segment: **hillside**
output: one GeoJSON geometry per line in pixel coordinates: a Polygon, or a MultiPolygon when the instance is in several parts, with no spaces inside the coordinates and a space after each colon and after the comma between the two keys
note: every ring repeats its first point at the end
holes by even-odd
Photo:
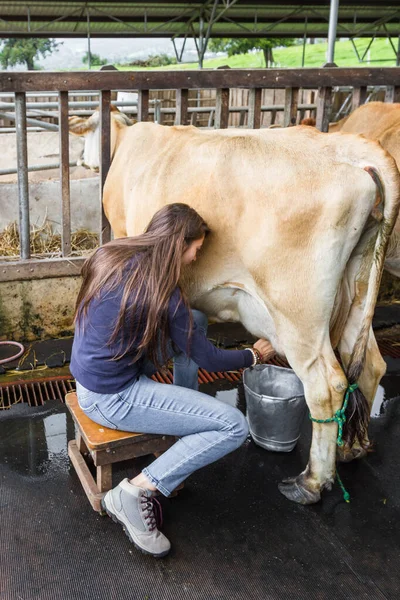
{"type": "MultiPolygon", "coordinates": [[[[350,41],[338,41],[335,50],[335,62],[340,67],[363,67],[396,66],[396,59],[388,38],[380,38],[373,41],[366,58],[371,62],[359,62],[350,41]]],[[[229,57],[224,56],[204,61],[204,68],[216,68],[223,65],[228,65],[232,68],[257,68],[264,67],[262,51],[229,57]]],[[[301,68],[303,49],[302,45],[286,48],[274,49],[275,66],[285,68],[301,68]]],[[[326,61],[327,42],[317,44],[307,44],[305,56],[305,67],[321,67],[326,61]]],[[[155,69],[145,69],[149,70],[163,70],[192,69],[197,68],[197,63],[183,63],[155,69]]],[[[356,39],[356,46],[361,57],[364,53],[371,39],[356,39]]],[[[126,70],[134,68],[130,66],[117,65],[119,69],[126,70]]],[[[397,39],[392,38],[392,42],[397,48],[397,39]]]]}

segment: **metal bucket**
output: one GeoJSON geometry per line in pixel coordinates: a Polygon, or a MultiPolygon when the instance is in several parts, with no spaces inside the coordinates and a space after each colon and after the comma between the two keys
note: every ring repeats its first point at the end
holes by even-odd
{"type": "Polygon", "coordinates": [[[307,408],[304,395],[303,385],[293,370],[272,365],[258,365],[244,371],[243,380],[247,406],[247,418],[251,435],[256,444],[266,449],[274,451],[289,452],[294,448],[300,435],[300,430],[307,408]]]}

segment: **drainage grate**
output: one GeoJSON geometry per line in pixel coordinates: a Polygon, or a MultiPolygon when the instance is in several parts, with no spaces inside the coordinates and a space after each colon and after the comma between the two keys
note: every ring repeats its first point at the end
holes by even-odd
{"type": "MultiPolygon", "coordinates": [[[[8,409],[13,405],[19,403],[26,403],[30,406],[39,406],[44,404],[46,400],[55,399],[63,402],[66,394],[71,391],[75,391],[75,382],[70,374],[59,376],[36,379],[15,381],[4,384],[0,384],[0,409],[8,409]]],[[[223,372],[209,372],[203,369],[199,369],[199,384],[205,384],[214,382],[223,379],[235,384],[241,380],[243,369],[237,371],[223,372]]],[[[389,356],[393,358],[400,358],[400,342],[395,339],[382,339],[378,341],[379,349],[383,356],[389,356]]],[[[153,380],[161,383],[172,384],[173,380],[172,368],[163,373],[158,372],[152,376],[153,380]]],[[[287,367],[288,363],[283,359],[276,357],[267,362],[270,364],[287,367]]]]}
{"type": "Polygon", "coordinates": [[[75,390],[75,383],[69,374],[68,376],[61,376],[27,380],[14,381],[0,386],[0,409],[9,408],[13,405],[19,403],[26,403],[30,406],[42,406],[46,400],[57,399],[63,401],[66,394],[71,391],[75,390]]]}

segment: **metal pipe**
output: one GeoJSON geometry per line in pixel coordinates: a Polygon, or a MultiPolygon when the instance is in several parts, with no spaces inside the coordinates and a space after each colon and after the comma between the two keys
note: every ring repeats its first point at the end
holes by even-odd
{"type": "Polygon", "coordinates": [[[91,67],[91,57],[90,30],[90,17],[88,8],[86,8],[87,22],[87,32],[88,52],[88,68],[90,71],[91,67]]]}
{"type": "Polygon", "coordinates": [[[198,66],[200,69],[203,68],[203,52],[204,30],[204,20],[203,16],[200,16],[199,23],[199,38],[198,57],[199,59],[198,66]]]}
{"type": "Polygon", "coordinates": [[[400,35],[399,33],[398,40],[398,44],[396,58],[396,66],[399,66],[400,64],[400,35]]]}
{"type": "Polygon", "coordinates": [[[302,58],[302,67],[304,67],[305,61],[305,56],[307,37],[307,27],[308,19],[309,18],[305,17],[305,26],[303,39],[302,58]]]}
{"type": "MultiPolygon", "coordinates": [[[[58,125],[48,123],[40,121],[36,119],[28,118],[26,116],[26,107],[24,104],[24,111],[25,129],[26,127],[26,123],[40,127],[43,129],[47,129],[53,131],[58,131],[58,125]]],[[[0,118],[5,118],[11,120],[16,121],[18,112],[18,106],[16,102],[16,110],[15,114],[11,113],[0,113],[0,118]]]]}
{"type": "MultiPolygon", "coordinates": [[[[59,107],[58,102],[27,102],[26,105],[27,109],[33,110],[42,109],[58,109],[59,107]]],[[[77,108],[95,108],[99,106],[99,101],[72,101],[68,103],[70,109],[77,108]]],[[[128,106],[137,106],[138,102],[133,100],[131,101],[112,101],[111,105],[123,107],[128,106]]],[[[13,110],[15,106],[14,102],[0,102],[0,109],[8,109],[13,110]]]]}
{"type": "MultiPolygon", "coordinates": [[[[45,170],[58,169],[60,168],[60,163],[49,163],[45,164],[39,165],[34,165],[27,168],[27,172],[32,172],[45,170]]],[[[18,168],[14,168],[2,169],[0,171],[0,176],[14,174],[18,173],[18,168]]],[[[68,163],[71,168],[72,167],[77,166],[76,160],[68,163]]]]}
{"type": "Polygon", "coordinates": [[[338,17],[339,0],[331,0],[330,7],[329,29],[328,34],[328,39],[327,64],[334,63],[334,56],[336,36],[338,17]]]}
{"type": "Polygon", "coordinates": [[[20,255],[22,259],[30,259],[30,234],[29,211],[29,202],[28,167],[27,144],[26,117],[26,100],[25,93],[21,92],[15,93],[16,111],[16,118],[17,156],[18,178],[19,214],[20,250],[20,255]]]}

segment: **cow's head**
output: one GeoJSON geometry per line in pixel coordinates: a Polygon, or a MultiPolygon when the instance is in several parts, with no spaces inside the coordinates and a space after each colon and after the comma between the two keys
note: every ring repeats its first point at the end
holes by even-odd
{"type": "MultiPolygon", "coordinates": [[[[100,114],[97,108],[93,115],[87,118],[72,116],[69,119],[69,132],[80,137],[84,137],[85,144],[79,164],[96,171],[99,171],[100,161],[100,114]]],[[[121,112],[115,107],[111,105],[111,122],[110,126],[111,130],[111,158],[113,157],[116,147],[119,129],[134,124],[125,114],[121,112]]]]}

